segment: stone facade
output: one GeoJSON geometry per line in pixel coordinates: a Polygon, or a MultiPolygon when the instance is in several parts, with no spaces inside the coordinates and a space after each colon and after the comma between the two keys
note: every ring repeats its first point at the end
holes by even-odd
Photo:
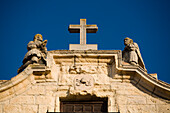
{"type": "Polygon", "coordinates": [[[107,98],[107,106],[108,112],[133,113],[170,113],[170,85],[159,80],[153,76],[147,73],[142,67],[138,66],[131,65],[122,61],[122,52],[119,50],[80,50],[56,50],[54,51],[49,51],[47,55],[47,66],[41,65],[32,64],[28,66],[25,70],[14,77],[10,80],[0,82],[0,113],[46,113],[47,111],[52,112],[60,112],[61,108],[60,104],[62,100],[68,100],[66,101],[74,100],[78,101],[83,99],[84,100],[90,100],[93,96],[103,98],[107,98]]]}

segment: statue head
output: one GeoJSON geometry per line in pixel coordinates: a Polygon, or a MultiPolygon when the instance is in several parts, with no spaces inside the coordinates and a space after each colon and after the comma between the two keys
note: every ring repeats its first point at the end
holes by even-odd
{"type": "Polygon", "coordinates": [[[34,41],[43,41],[43,38],[41,34],[36,34],[34,37],[34,41]]]}
{"type": "Polygon", "coordinates": [[[127,36],[124,40],[124,44],[125,46],[129,44],[132,44],[133,42],[133,40],[128,37],[127,36]]]}

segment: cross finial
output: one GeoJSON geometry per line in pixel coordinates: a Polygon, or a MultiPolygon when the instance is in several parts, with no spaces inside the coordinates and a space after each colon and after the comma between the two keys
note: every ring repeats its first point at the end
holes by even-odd
{"type": "Polygon", "coordinates": [[[79,46],[78,44],[74,45],[76,44],[71,44],[70,46],[70,50],[84,50],[93,49],[97,50],[97,45],[87,44],[86,43],[86,33],[96,33],[98,29],[97,25],[86,25],[86,19],[80,19],[80,25],[69,25],[69,29],[68,29],[70,33],[80,33],[80,42],[79,46]]]}

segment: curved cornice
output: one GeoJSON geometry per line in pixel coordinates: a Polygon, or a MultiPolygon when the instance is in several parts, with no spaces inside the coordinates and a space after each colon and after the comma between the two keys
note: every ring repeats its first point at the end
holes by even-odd
{"type": "MultiPolygon", "coordinates": [[[[86,55],[86,58],[88,55],[93,56],[101,56],[103,55],[109,58],[113,58],[115,59],[111,62],[115,61],[114,66],[115,64],[116,73],[121,75],[124,76],[129,75],[134,82],[135,80],[135,86],[141,89],[143,89],[147,91],[152,95],[155,95],[161,98],[168,100],[170,100],[170,84],[163,82],[151,76],[143,69],[139,66],[128,65],[124,65],[122,62],[121,54],[121,50],[97,50],[83,51],[63,50],[57,50],[53,51],[49,51],[49,54],[52,54],[52,58],[53,57],[57,55],[61,56],[64,55],[64,56],[77,54],[82,55],[80,54],[86,55]],[[112,56],[114,57],[109,57],[112,56]]],[[[0,100],[3,100],[12,96],[18,95],[20,94],[30,87],[34,84],[36,83],[36,81],[33,74],[34,72],[34,67],[33,65],[29,65],[25,70],[10,80],[4,82],[0,84],[0,100]]],[[[39,69],[39,70],[45,72],[46,70],[44,65],[44,68],[39,69]]],[[[114,75],[113,78],[114,80],[114,75]]]]}
{"type": "Polygon", "coordinates": [[[22,93],[27,89],[32,86],[32,84],[36,83],[35,82],[33,74],[32,76],[33,70],[31,65],[29,65],[25,70],[16,76],[12,78],[10,79],[12,80],[8,80],[2,83],[1,82],[0,89],[0,99],[1,101],[5,99],[10,98],[14,96],[18,95],[22,93]]]}

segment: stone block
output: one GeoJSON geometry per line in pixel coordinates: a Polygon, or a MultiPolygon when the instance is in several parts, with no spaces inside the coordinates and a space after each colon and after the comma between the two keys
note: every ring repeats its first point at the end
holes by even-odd
{"type": "MultiPolygon", "coordinates": [[[[35,76],[37,75],[34,76],[35,80],[45,80],[46,79],[45,75],[43,75],[35,76]]],[[[37,71],[36,75],[37,73],[38,73],[37,71]]]]}
{"type": "Polygon", "coordinates": [[[154,104],[159,105],[163,104],[162,105],[168,104],[168,102],[162,99],[158,98],[148,95],[147,96],[147,104],[151,104],[156,105],[154,104]]]}
{"type": "Polygon", "coordinates": [[[37,96],[36,99],[36,104],[45,105],[54,105],[55,101],[55,97],[49,96],[37,96]]]}
{"type": "Polygon", "coordinates": [[[47,111],[50,112],[54,112],[55,108],[54,109],[54,105],[50,105],[46,104],[48,105],[38,105],[38,108],[36,113],[46,113],[47,111]]]}
{"type": "MultiPolygon", "coordinates": [[[[125,85],[123,83],[119,82],[112,82],[111,85],[111,89],[121,89],[124,90],[125,85]]],[[[117,90],[117,91],[118,91],[119,90],[117,90]]]]}
{"type": "MultiPolygon", "coordinates": [[[[21,112],[24,113],[37,113],[38,107],[38,105],[22,105],[21,108],[21,112]]],[[[45,113],[45,111],[43,112],[45,113]]]]}
{"type": "Polygon", "coordinates": [[[148,95],[147,97],[146,95],[147,101],[146,99],[147,103],[147,104],[151,104],[155,105],[157,103],[157,99],[148,95]]]}
{"type": "Polygon", "coordinates": [[[26,93],[26,94],[31,95],[44,95],[45,93],[45,86],[41,86],[35,85],[37,86],[32,86],[26,93]]]}
{"type": "Polygon", "coordinates": [[[59,97],[64,97],[68,96],[68,92],[66,91],[59,91],[55,94],[59,97]]]}
{"type": "Polygon", "coordinates": [[[147,94],[141,91],[136,87],[131,84],[130,86],[125,86],[124,90],[124,94],[129,95],[141,95],[145,96],[147,94]]]}
{"type": "Polygon", "coordinates": [[[21,110],[21,105],[13,105],[9,104],[7,105],[3,105],[3,112],[6,113],[12,113],[10,112],[15,113],[23,113],[21,110]]]}
{"type": "Polygon", "coordinates": [[[25,80],[18,84],[13,87],[16,92],[17,95],[22,93],[26,91],[29,87],[31,87],[32,84],[31,83],[28,79],[25,79],[25,80]]]}
{"type": "Polygon", "coordinates": [[[127,96],[123,95],[117,95],[116,98],[117,104],[120,105],[126,105],[127,103],[127,96]]]}
{"type": "Polygon", "coordinates": [[[50,84],[45,86],[47,92],[50,91],[57,91],[58,86],[56,85],[58,84],[50,84]]]}
{"type": "Polygon", "coordinates": [[[5,104],[9,104],[9,99],[7,99],[3,101],[0,101],[0,104],[5,105],[5,104]]]}
{"type": "Polygon", "coordinates": [[[9,89],[2,92],[0,92],[0,100],[3,100],[9,98],[10,96],[14,96],[15,94],[15,90],[13,88],[9,88],[9,89]]]}
{"type": "Polygon", "coordinates": [[[2,105],[0,105],[0,113],[3,113],[2,109],[3,109],[2,105]]]}
{"type": "MultiPolygon", "coordinates": [[[[130,113],[157,113],[155,105],[128,105],[127,107],[127,111],[125,112],[130,113]]],[[[160,113],[159,111],[158,113],[160,113]]]]}
{"type": "Polygon", "coordinates": [[[117,102],[116,104],[116,99],[112,97],[109,97],[108,100],[108,112],[117,112],[118,111],[117,102]]]}
{"type": "Polygon", "coordinates": [[[58,89],[58,91],[65,91],[69,89],[69,86],[59,86],[58,89]]]}
{"type": "Polygon", "coordinates": [[[128,96],[127,99],[127,105],[137,105],[146,104],[146,97],[144,96],[128,96]]]}
{"type": "Polygon", "coordinates": [[[38,113],[46,113],[49,108],[48,109],[48,105],[39,105],[39,108],[38,113]]]}
{"type": "Polygon", "coordinates": [[[58,97],[56,97],[55,106],[55,112],[60,112],[60,98],[58,97]]]}
{"type": "Polygon", "coordinates": [[[11,104],[25,104],[23,105],[30,104],[35,104],[35,97],[33,96],[17,96],[13,98],[11,98],[10,103],[11,104]]]}
{"type": "Polygon", "coordinates": [[[94,93],[97,97],[102,97],[100,98],[104,97],[113,96],[114,94],[112,92],[108,91],[98,91],[94,93]]]}
{"type": "Polygon", "coordinates": [[[125,86],[122,86],[122,88],[116,90],[116,94],[119,95],[123,95],[130,96],[131,95],[136,96],[134,95],[138,96],[142,95],[140,96],[146,96],[147,94],[141,91],[137,88],[134,86],[130,87],[126,86],[128,87],[125,86]]]}
{"type": "MultiPolygon", "coordinates": [[[[127,108],[126,105],[118,105],[118,110],[120,113],[130,113],[128,112],[127,112],[127,108]]],[[[134,113],[135,113],[135,112],[134,111],[134,113]]]]}
{"type": "Polygon", "coordinates": [[[170,113],[170,105],[156,105],[157,109],[157,112],[160,113],[170,113]]]}
{"type": "Polygon", "coordinates": [[[55,84],[51,85],[49,85],[45,86],[46,91],[45,89],[46,95],[47,96],[53,96],[55,91],[56,93],[57,91],[57,87],[59,87],[55,84]]]}

